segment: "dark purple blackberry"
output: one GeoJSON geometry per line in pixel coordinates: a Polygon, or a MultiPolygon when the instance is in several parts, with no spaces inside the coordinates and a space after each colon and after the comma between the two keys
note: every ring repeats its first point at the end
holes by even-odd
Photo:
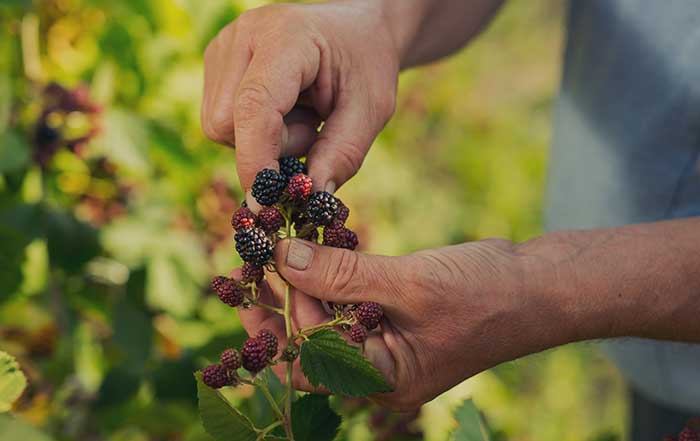
{"type": "Polygon", "coordinates": [[[294,343],[292,343],[284,349],[280,358],[284,361],[291,362],[298,358],[300,350],[299,346],[294,343]]]}
{"type": "Polygon", "coordinates": [[[324,191],[312,193],[309,197],[305,212],[305,217],[311,222],[318,226],[323,226],[330,225],[336,215],[338,208],[338,203],[336,198],[331,194],[324,191]]]}
{"type": "Polygon", "coordinates": [[[273,244],[262,229],[248,227],[237,232],[234,237],[236,250],[244,261],[256,266],[264,266],[271,258],[273,254],[273,244]]]}
{"type": "Polygon", "coordinates": [[[231,225],[235,230],[239,230],[243,228],[250,227],[254,226],[256,221],[256,217],[254,213],[246,207],[241,206],[234,213],[231,220],[231,225]]]}
{"type": "Polygon", "coordinates": [[[383,315],[383,309],[377,302],[362,302],[354,312],[359,323],[363,325],[369,330],[371,330],[377,327],[383,315]]]}
{"type": "Polygon", "coordinates": [[[282,215],[278,209],[274,207],[265,207],[260,210],[258,217],[258,224],[267,234],[271,234],[278,231],[284,223],[284,219],[282,215]]]}
{"type": "Polygon", "coordinates": [[[287,185],[288,179],[273,169],[264,169],[256,175],[252,188],[252,195],[260,205],[267,206],[274,205],[279,199],[287,185]]]}
{"type": "Polygon", "coordinates": [[[345,248],[351,250],[355,250],[359,243],[358,237],[357,237],[356,233],[351,230],[347,229],[346,230],[346,236],[343,248],[345,248]]]}
{"type": "Polygon", "coordinates": [[[264,275],[264,271],[262,267],[253,265],[245,261],[242,268],[242,281],[245,283],[251,283],[253,282],[258,283],[263,280],[264,275]]]}
{"type": "Polygon", "coordinates": [[[302,200],[306,198],[311,194],[312,186],[312,182],[311,178],[301,172],[291,177],[289,183],[287,187],[287,192],[293,199],[298,200],[302,200]]]}
{"type": "Polygon", "coordinates": [[[338,209],[335,217],[335,221],[338,221],[344,224],[347,220],[349,216],[350,212],[349,208],[339,199],[337,197],[336,199],[338,203],[338,209]]]}
{"type": "Polygon", "coordinates": [[[237,307],[244,301],[244,293],[242,289],[235,280],[222,276],[218,276],[213,279],[210,286],[212,290],[216,292],[220,300],[224,303],[232,307],[237,307]]]}
{"type": "Polygon", "coordinates": [[[267,349],[267,353],[268,357],[273,358],[277,355],[278,349],[278,340],[275,334],[274,334],[268,329],[262,329],[257,333],[256,339],[263,342],[267,349]]]}
{"type": "Polygon", "coordinates": [[[350,331],[350,337],[353,342],[358,343],[363,343],[367,338],[367,329],[361,323],[356,323],[351,326],[350,331]]]}
{"type": "Polygon", "coordinates": [[[220,356],[220,362],[227,370],[234,371],[241,367],[241,356],[239,352],[235,349],[230,348],[223,351],[220,356]]]}
{"type": "Polygon", "coordinates": [[[334,221],[332,224],[324,228],[323,235],[323,245],[338,248],[343,248],[353,250],[358,246],[358,240],[356,234],[342,225],[339,221],[334,221]]]}
{"type": "Polygon", "coordinates": [[[233,383],[226,370],[221,364],[214,364],[206,367],[202,369],[202,381],[208,386],[212,388],[217,389],[229,385],[233,383]]]}
{"type": "Polygon", "coordinates": [[[288,180],[292,177],[297,174],[303,173],[303,174],[307,173],[306,169],[306,165],[297,158],[292,156],[287,157],[279,158],[280,173],[288,180]]]}
{"type": "Polygon", "coordinates": [[[255,338],[249,338],[244,343],[241,349],[242,365],[245,369],[252,373],[256,373],[265,368],[268,362],[267,347],[265,343],[255,338]]]}

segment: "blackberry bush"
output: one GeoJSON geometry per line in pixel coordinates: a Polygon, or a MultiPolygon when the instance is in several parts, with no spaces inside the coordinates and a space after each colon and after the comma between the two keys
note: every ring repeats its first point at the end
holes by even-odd
{"type": "MultiPolygon", "coordinates": [[[[236,231],[234,236],[235,248],[244,262],[239,281],[220,275],[212,280],[211,288],[226,305],[249,308],[258,307],[284,318],[284,334],[263,328],[253,337],[247,339],[240,348],[230,348],[223,351],[217,363],[201,370],[199,387],[217,388],[247,384],[262,388],[278,420],[267,429],[247,428],[248,432],[259,439],[267,439],[263,433],[280,424],[288,441],[295,441],[292,426],[292,403],[296,396],[291,387],[295,360],[299,359],[302,372],[314,386],[323,386],[333,393],[361,395],[390,391],[389,387],[379,373],[361,354],[356,347],[350,345],[340,336],[339,331],[346,330],[351,341],[360,344],[366,340],[371,330],[377,327],[382,315],[381,305],[369,302],[358,305],[336,305],[327,308],[329,316],[327,321],[306,328],[296,329],[292,322],[292,290],[285,282],[284,305],[280,307],[262,302],[259,290],[271,288],[265,279],[266,270],[271,273],[276,271],[272,258],[275,245],[279,240],[294,237],[317,243],[322,239],[323,245],[351,249],[357,246],[357,236],[344,225],[350,213],[343,203],[328,192],[311,193],[312,181],[305,173],[305,164],[297,158],[282,158],[280,162],[280,173],[270,169],[263,170],[256,176],[252,191],[255,198],[263,207],[257,215],[243,205],[232,216],[231,224],[236,231]],[[287,388],[283,405],[279,405],[270,394],[264,369],[284,362],[287,388]],[[352,370],[353,375],[340,379],[336,372],[352,370]]],[[[293,404],[301,406],[319,399],[324,400],[325,412],[334,412],[328,407],[327,398],[303,397],[293,404]]]]}

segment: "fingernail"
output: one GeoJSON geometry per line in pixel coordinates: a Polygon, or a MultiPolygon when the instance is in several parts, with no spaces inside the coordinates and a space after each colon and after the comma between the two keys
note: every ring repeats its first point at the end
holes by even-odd
{"type": "Polygon", "coordinates": [[[328,181],[325,186],[324,190],[332,194],[334,193],[336,189],[336,185],[334,181],[328,181]]]}
{"type": "Polygon", "coordinates": [[[262,208],[260,204],[258,204],[258,203],[252,195],[252,190],[249,190],[246,194],[246,201],[249,209],[255,213],[257,214],[261,209],[262,208]]]}
{"type": "Polygon", "coordinates": [[[296,239],[291,239],[290,242],[287,253],[286,262],[289,267],[298,270],[305,270],[310,266],[313,256],[313,248],[305,244],[304,241],[296,239]]]}

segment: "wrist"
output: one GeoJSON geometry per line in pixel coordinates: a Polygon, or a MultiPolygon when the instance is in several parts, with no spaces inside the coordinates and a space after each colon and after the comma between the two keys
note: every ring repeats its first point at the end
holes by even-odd
{"type": "Polygon", "coordinates": [[[369,0],[369,4],[375,5],[379,4],[381,16],[391,37],[401,67],[408,65],[407,60],[410,56],[409,52],[420,30],[425,19],[429,14],[430,10],[435,6],[436,0],[383,0],[379,2],[375,0],[369,0]]]}

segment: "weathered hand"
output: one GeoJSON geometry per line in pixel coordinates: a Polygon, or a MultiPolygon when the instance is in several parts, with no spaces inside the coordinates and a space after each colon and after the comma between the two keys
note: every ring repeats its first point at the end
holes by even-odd
{"type": "MultiPolygon", "coordinates": [[[[416,253],[400,257],[385,257],[326,247],[296,239],[281,241],[276,250],[277,270],[297,289],[293,295],[296,327],[306,327],[329,319],[316,298],[341,303],[379,302],[386,312],[379,331],[373,331],[365,344],[366,355],[394,386],[394,392],[373,397],[380,404],[403,411],[414,408],[476,373],[502,362],[567,341],[567,335],[554,308],[543,305],[540,297],[521,291],[525,275],[511,243],[503,240],[489,240],[416,253]]],[[[262,328],[270,328],[279,336],[284,335],[282,319],[274,314],[258,310],[241,312],[243,323],[251,334],[262,328]]],[[[307,390],[312,389],[298,370],[295,387],[307,390]]],[[[269,301],[275,301],[273,291],[281,292],[276,285],[265,291],[269,301]]]]}

